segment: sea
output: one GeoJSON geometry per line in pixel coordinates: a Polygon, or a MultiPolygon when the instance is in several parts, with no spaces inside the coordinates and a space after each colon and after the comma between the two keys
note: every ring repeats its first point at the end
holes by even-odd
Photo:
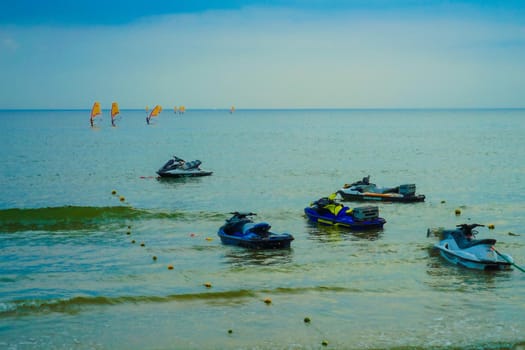
{"type": "Polygon", "coordinates": [[[88,110],[0,110],[0,349],[484,349],[525,349],[525,273],[516,267],[525,267],[525,109],[313,109],[251,110],[188,110],[183,115],[165,110],[147,126],[145,110],[122,110],[114,128],[106,109],[91,128],[88,110]],[[368,175],[373,183],[386,187],[416,183],[416,192],[427,197],[422,203],[344,202],[349,207],[375,205],[387,222],[382,229],[362,232],[310,223],[303,213],[306,205],[368,175]],[[463,223],[481,223],[477,238],[497,238],[496,249],[513,257],[516,265],[509,271],[472,271],[445,262],[432,247],[439,239],[435,233],[463,223]],[[295,237],[290,249],[263,251],[223,245],[216,232],[233,211],[257,212],[256,220],[271,223],[273,233],[289,232],[295,237]],[[201,169],[213,171],[212,176],[166,180],[158,179],[155,171],[174,155],[187,160],[201,160],[201,169]]]}

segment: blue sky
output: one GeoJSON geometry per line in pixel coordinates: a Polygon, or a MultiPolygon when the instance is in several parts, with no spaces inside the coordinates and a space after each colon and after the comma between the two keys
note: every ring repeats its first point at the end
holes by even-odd
{"type": "Polygon", "coordinates": [[[525,108],[525,1],[495,1],[325,0],[212,1],[190,0],[130,0],[126,1],[96,0],[0,0],[0,109],[21,108],[89,108],[96,99],[108,110],[113,100],[119,102],[121,109],[138,108],[160,104],[166,109],[178,105],[194,108],[300,108],[525,108]]]}

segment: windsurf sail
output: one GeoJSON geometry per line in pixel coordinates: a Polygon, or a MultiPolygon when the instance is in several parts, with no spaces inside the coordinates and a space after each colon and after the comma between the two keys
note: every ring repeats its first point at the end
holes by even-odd
{"type": "Polygon", "coordinates": [[[174,112],[176,115],[178,110],[177,106],[174,106],[174,112]]]}
{"type": "Polygon", "coordinates": [[[152,117],[157,117],[160,113],[162,111],[162,107],[160,105],[156,105],[152,110],[150,114],[146,117],[146,121],[148,125],[152,117]]]}
{"type": "Polygon", "coordinates": [[[111,108],[111,114],[110,112],[111,117],[111,121],[113,126],[115,126],[115,120],[116,116],[120,113],[118,104],[117,102],[113,102],[111,108]]]}
{"type": "Polygon", "coordinates": [[[93,123],[94,119],[96,116],[101,114],[101,107],[99,102],[94,102],[94,104],[91,111],[90,120],[91,126],[93,126],[93,123]]]}
{"type": "Polygon", "coordinates": [[[235,109],[235,107],[233,106],[231,106],[230,113],[234,113],[235,109]]]}
{"type": "Polygon", "coordinates": [[[162,107],[160,105],[156,105],[152,110],[149,116],[151,119],[151,117],[155,117],[159,115],[162,110],[162,107]]]}
{"type": "Polygon", "coordinates": [[[180,106],[179,109],[179,113],[182,114],[185,112],[185,106],[180,106]]]}

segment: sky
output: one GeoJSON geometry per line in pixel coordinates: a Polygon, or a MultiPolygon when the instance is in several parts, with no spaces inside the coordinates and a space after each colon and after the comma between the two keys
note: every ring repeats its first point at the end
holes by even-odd
{"type": "Polygon", "coordinates": [[[271,108],[525,108],[525,1],[467,0],[463,1],[427,0],[224,0],[0,0],[0,109],[90,109],[94,101],[100,101],[103,109],[109,109],[113,101],[118,102],[121,109],[139,109],[160,104],[165,109],[183,105],[188,109],[271,108]]]}

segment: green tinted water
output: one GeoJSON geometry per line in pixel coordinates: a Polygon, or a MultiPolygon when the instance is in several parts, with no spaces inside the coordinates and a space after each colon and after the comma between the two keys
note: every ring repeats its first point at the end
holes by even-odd
{"type": "Polygon", "coordinates": [[[518,270],[496,273],[470,271],[447,265],[430,248],[437,240],[425,236],[428,227],[451,227],[462,222],[494,223],[495,230],[480,230],[480,237],[496,237],[498,250],[511,254],[518,264],[525,265],[523,218],[525,159],[525,111],[331,111],[189,111],[182,117],[165,111],[152,126],[146,126],[143,111],[123,111],[118,127],[112,129],[107,115],[95,130],[90,128],[87,111],[0,111],[2,159],[0,213],[0,348],[199,349],[246,348],[319,349],[325,340],[330,348],[509,347],[524,343],[524,299],[525,275],[518,270]],[[426,202],[408,205],[379,203],[380,215],[388,221],[383,230],[361,233],[309,224],[302,214],[307,204],[369,174],[373,182],[387,186],[413,182],[427,198],[426,202]],[[253,210],[277,232],[291,232],[295,237],[290,250],[262,252],[223,246],[215,232],[233,210],[253,210]],[[211,177],[159,182],[154,173],[173,153],[188,160],[201,159],[203,168],[215,171],[211,177]]]}

